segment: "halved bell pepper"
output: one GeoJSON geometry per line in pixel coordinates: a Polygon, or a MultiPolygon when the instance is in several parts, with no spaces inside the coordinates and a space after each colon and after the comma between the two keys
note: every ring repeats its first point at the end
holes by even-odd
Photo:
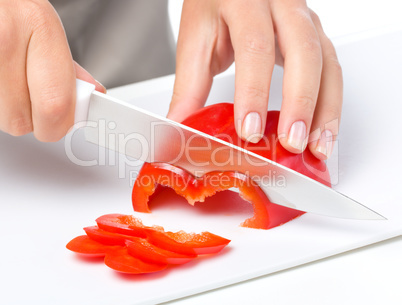
{"type": "MultiPolygon", "coordinates": [[[[239,189],[239,200],[247,200],[253,205],[254,215],[240,225],[246,227],[264,229],[272,228],[287,222],[305,213],[304,212],[277,205],[269,201],[267,197],[260,187],[245,174],[237,172],[210,172],[199,178],[176,166],[164,163],[145,163],[141,169],[133,186],[132,199],[134,211],[149,213],[149,201],[151,196],[156,190],[158,185],[170,187],[179,195],[183,197],[192,205],[196,202],[203,202],[206,197],[212,196],[218,192],[234,187],[239,189]]],[[[181,123],[246,149],[283,165],[326,185],[331,187],[329,174],[325,162],[314,157],[307,148],[302,154],[294,154],[289,152],[282,147],[278,139],[277,130],[279,115],[278,111],[267,111],[267,121],[263,139],[257,144],[243,141],[238,137],[235,129],[234,120],[233,104],[223,103],[203,108],[186,119],[181,123]]]]}

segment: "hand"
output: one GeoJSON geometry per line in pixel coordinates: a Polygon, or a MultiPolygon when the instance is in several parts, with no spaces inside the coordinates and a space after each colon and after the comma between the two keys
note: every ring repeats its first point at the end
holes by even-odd
{"type": "Polygon", "coordinates": [[[104,91],[101,85],[96,82],[85,70],[73,61],[62,24],[57,14],[47,0],[0,0],[0,109],[0,130],[15,136],[19,136],[32,132],[38,140],[49,142],[61,139],[68,131],[73,124],[76,94],[75,89],[75,79],[79,78],[97,85],[97,90],[104,91]]]}
{"type": "Polygon", "coordinates": [[[300,153],[308,146],[312,153],[320,159],[328,158],[332,150],[332,144],[338,133],[342,104],[342,73],[333,45],[323,32],[318,16],[307,7],[305,1],[294,0],[184,0],[177,51],[176,77],[173,96],[168,115],[171,119],[179,121],[204,105],[210,90],[214,76],[225,70],[235,61],[235,118],[237,134],[244,139],[255,143],[260,140],[264,130],[271,78],[275,61],[284,65],[283,98],[278,129],[278,134],[281,143],[289,152],[300,153]]]}

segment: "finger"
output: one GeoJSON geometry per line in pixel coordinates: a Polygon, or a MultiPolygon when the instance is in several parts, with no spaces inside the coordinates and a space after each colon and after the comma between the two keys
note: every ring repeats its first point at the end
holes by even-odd
{"type": "Polygon", "coordinates": [[[275,41],[273,27],[270,15],[270,10],[267,1],[256,1],[250,6],[248,1],[237,0],[229,3],[225,11],[224,18],[228,26],[235,56],[235,88],[234,107],[235,127],[238,134],[242,139],[255,143],[261,139],[265,125],[269,94],[270,83],[275,60],[275,41]]]}
{"type": "Polygon", "coordinates": [[[320,89],[311,129],[312,131],[309,141],[309,149],[316,157],[323,160],[329,158],[332,152],[334,142],[338,133],[343,99],[343,87],[342,70],[337,58],[335,49],[331,42],[324,33],[321,24],[317,15],[311,11],[312,19],[316,27],[321,42],[323,58],[323,65],[320,89]]]}
{"type": "Polygon", "coordinates": [[[32,19],[36,21],[27,51],[27,78],[32,108],[33,129],[35,136],[38,140],[47,142],[56,141],[62,138],[73,124],[76,93],[75,88],[75,72],[73,62],[63,27],[54,9],[48,4],[35,11],[36,16],[32,19]]]}
{"type": "Polygon", "coordinates": [[[14,136],[20,136],[32,132],[31,109],[25,71],[26,46],[29,36],[19,30],[18,25],[10,20],[4,20],[0,27],[0,82],[1,86],[0,95],[0,130],[4,131],[14,136]]]}
{"type": "Polygon", "coordinates": [[[196,1],[192,0],[184,2],[177,46],[176,61],[176,75],[173,94],[168,115],[171,120],[181,121],[190,114],[202,107],[205,103],[211,87],[214,74],[217,73],[216,69],[213,65],[213,59],[216,48],[217,37],[224,34],[224,30],[219,28],[218,19],[215,8],[211,6],[211,1],[196,1]]]}
{"type": "Polygon", "coordinates": [[[322,64],[322,56],[319,38],[306,6],[302,1],[298,2],[290,1],[274,1],[272,7],[275,26],[277,30],[277,38],[284,60],[283,98],[278,128],[278,136],[282,145],[289,151],[295,153],[300,153],[305,149],[317,99],[320,83],[322,64]]]}
{"type": "Polygon", "coordinates": [[[106,88],[99,82],[87,71],[81,66],[76,62],[74,62],[75,72],[76,74],[76,78],[87,82],[95,85],[95,90],[100,92],[105,93],[107,92],[106,88]]]}

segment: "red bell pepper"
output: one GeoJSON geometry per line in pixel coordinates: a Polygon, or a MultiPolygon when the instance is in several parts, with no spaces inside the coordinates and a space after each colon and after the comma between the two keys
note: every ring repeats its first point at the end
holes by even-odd
{"type": "MultiPolygon", "coordinates": [[[[241,224],[245,227],[265,229],[272,228],[287,222],[303,214],[304,212],[292,209],[271,203],[258,185],[254,182],[247,175],[235,172],[216,172],[208,173],[199,179],[181,168],[166,163],[145,163],[141,169],[134,184],[132,195],[133,210],[140,212],[150,212],[149,205],[149,198],[155,191],[158,184],[172,188],[179,195],[183,197],[191,204],[204,201],[206,197],[212,196],[216,193],[234,187],[238,188],[240,195],[239,200],[244,199],[253,205],[254,215],[241,224]]],[[[225,103],[206,107],[195,113],[183,121],[183,124],[211,135],[260,155],[301,173],[326,185],[331,187],[329,175],[325,162],[315,158],[308,149],[301,154],[294,154],[289,152],[282,147],[278,139],[277,130],[279,115],[279,111],[268,111],[267,116],[267,121],[263,139],[259,143],[255,144],[241,140],[237,135],[234,124],[233,104],[225,103]]]]}

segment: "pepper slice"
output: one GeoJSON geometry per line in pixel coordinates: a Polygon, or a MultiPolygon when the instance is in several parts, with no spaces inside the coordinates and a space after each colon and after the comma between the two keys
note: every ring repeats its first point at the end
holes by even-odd
{"type": "Polygon", "coordinates": [[[164,249],[158,247],[150,243],[146,239],[134,238],[127,241],[126,242],[127,249],[129,254],[133,256],[146,262],[155,263],[178,264],[183,264],[188,262],[192,260],[198,256],[194,253],[188,254],[182,254],[174,252],[164,249]]]}
{"type": "Polygon", "coordinates": [[[116,249],[116,247],[105,245],[94,240],[90,238],[86,235],[82,235],[77,237],[72,240],[66,245],[67,249],[68,249],[81,255],[84,255],[88,257],[104,257],[108,251],[116,249]]]}
{"type": "Polygon", "coordinates": [[[188,233],[183,231],[177,232],[166,232],[166,235],[177,242],[190,247],[194,249],[195,253],[199,255],[202,254],[208,254],[217,253],[221,251],[226,245],[230,243],[230,240],[227,239],[209,232],[203,232],[199,234],[192,233],[188,233]]]}
{"type": "Polygon", "coordinates": [[[153,272],[161,271],[167,268],[168,264],[158,263],[159,264],[153,263],[149,263],[134,257],[129,254],[127,248],[123,247],[113,251],[108,252],[105,257],[105,264],[112,269],[123,273],[134,274],[152,273],[153,272]]]}
{"type": "Polygon", "coordinates": [[[161,233],[163,232],[154,231],[148,233],[148,241],[157,246],[166,249],[170,251],[179,253],[184,254],[189,254],[193,253],[200,254],[208,254],[217,253],[223,249],[230,241],[230,240],[221,237],[208,232],[203,232],[199,234],[188,233],[181,231],[175,233],[171,232],[161,233]]]}
{"type": "MultiPolygon", "coordinates": [[[[170,187],[179,195],[183,197],[191,204],[204,201],[206,197],[212,196],[216,193],[234,187],[238,188],[240,196],[239,200],[244,199],[253,205],[254,215],[242,223],[241,226],[253,228],[267,229],[272,228],[287,222],[305,213],[303,212],[271,203],[258,185],[245,174],[234,172],[214,172],[205,174],[202,178],[197,178],[181,168],[166,163],[145,163],[141,169],[133,186],[132,199],[134,211],[149,213],[149,199],[159,185],[170,187]]],[[[255,144],[241,140],[237,135],[234,124],[233,104],[225,103],[208,106],[192,115],[182,122],[183,124],[211,135],[260,155],[292,169],[328,186],[331,186],[329,175],[325,162],[314,157],[307,148],[302,154],[294,154],[289,152],[282,147],[277,136],[277,129],[279,117],[279,111],[268,111],[267,116],[267,122],[263,138],[259,143],[255,144]]],[[[282,176],[275,177],[275,171],[269,182],[285,187],[286,182],[282,176]]]]}
{"type": "Polygon", "coordinates": [[[96,222],[99,228],[110,232],[123,234],[131,236],[145,238],[147,229],[162,231],[164,231],[163,227],[159,226],[155,226],[149,227],[144,225],[140,219],[135,217],[131,215],[115,214],[107,214],[97,218],[96,222]]]}
{"type": "Polygon", "coordinates": [[[134,237],[132,236],[120,234],[119,233],[109,232],[105,230],[100,229],[98,226],[93,226],[89,227],[83,228],[89,238],[104,245],[120,246],[124,246],[126,245],[126,241],[129,240],[134,237]]]}

